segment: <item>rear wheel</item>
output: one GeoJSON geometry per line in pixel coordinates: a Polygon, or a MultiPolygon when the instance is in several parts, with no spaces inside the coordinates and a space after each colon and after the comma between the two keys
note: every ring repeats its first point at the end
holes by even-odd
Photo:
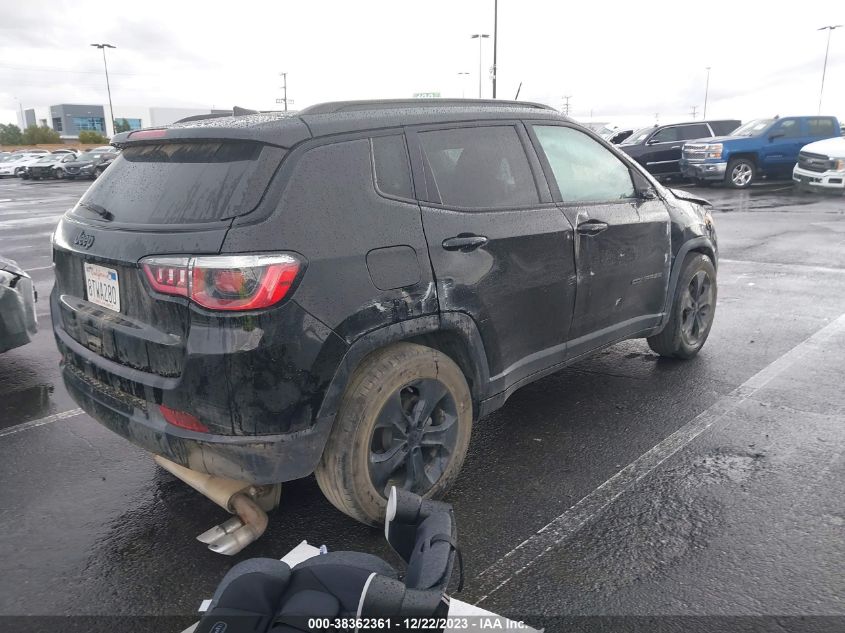
{"type": "Polygon", "coordinates": [[[342,512],[364,523],[376,525],[383,520],[389,488],[394,485],[428,498],[441,496],[448,490],[458,475],[468,448],[472,424],[472,403],[469,389],[460,368],[448,357],[433,349],[410,343],[399,343],[374,353],[364,360],[350,380],[321,460],[315,472],[318,484],[329,501],[342,512]]]}
{"type": "Polygon", "coordinates": [[[717,295],[716,273],[710,258],[700,253],[689,253],[685,259],[676,287],[668,323],[660,333],[647,339],[650,348],[661,356],[688,359],[696,355],[703,346],[709,334],[714,318],[717,295]]]}
{"type": "Polygon", "coordinates": [[[727,170],[727,179],[728,183],[731,187],[741,189],[750,187],[756,177],[756,167],[751,160],[743,158],[730,160],[727,170]]]}

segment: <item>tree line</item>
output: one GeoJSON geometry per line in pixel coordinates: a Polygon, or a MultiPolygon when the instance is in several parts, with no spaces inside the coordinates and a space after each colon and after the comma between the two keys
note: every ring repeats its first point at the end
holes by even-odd
{"type": "MultiPolygon", "coordinates": [[[[0,145],[25,145],[48,144],[58,144],[62,142],[59,133],[45,125],[39,126],[32,125],[22,131],[16,124],[0,124],[0,145]]],[[[96,131],[81,131],[79,135],[79,142],[85,144],[103,144],[108,143],[108,138],[96,131]]]]}

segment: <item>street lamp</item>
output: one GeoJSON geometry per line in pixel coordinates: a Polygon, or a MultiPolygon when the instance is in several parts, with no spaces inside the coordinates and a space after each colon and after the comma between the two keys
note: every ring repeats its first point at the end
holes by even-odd
{"type": "Polygon", "coordinates": [[[458,76],[460,77],[460,81],[462,90],[462,98],[466,98],[465,91],[466,93],[465,86],[466,80],[470,74],[469,72],[457,72],[458,76]]]}
{"type": "Polygon", "coordinates": [[[828,33],[827,43],[822,76],[821,85],[819,104],[818,114],[821,114],[822,103],[824,84],[826,69],[828,58],[830,39],[832,31],[843,26],[844,25],[830,25],[816,29],[820,31],[827,29],[828,33]]]}
{"type": "Polygon", "coordinates": [[[707,106],[709,91],[709,85],[710,73],[711,67],[706,67],[707,73],[705,92],[704,107],[703,116],[703,120],[707,121],[707,106]]]}
{"type": "Polygon", "coordinates": [[[490,37],[489,34],[472,34],[471,39],[479,39],[479,100],[482,96],[482,40],[490,37]]]}
{"type": "Polygon", "coordinates": [[[112,132],[114,135],[115,126],[113,110],[108,73],[105,50],[107,48],[116,48],[115,46],[105,43],[99,44],[91,44],[92,47],[95,47],[101,50],[103,54],[104,67],[107,85],[107,89],[109,101],[110,116],[112,123],[112,132]]]}

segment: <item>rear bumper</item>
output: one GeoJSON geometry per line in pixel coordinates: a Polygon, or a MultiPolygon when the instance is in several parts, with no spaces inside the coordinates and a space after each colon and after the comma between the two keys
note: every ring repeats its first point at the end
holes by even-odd
{"type": "Polygon", "coordinates": [[[818,190],[825,190],[833,192],[841,192],[845,191],[845,172],[838,171],[816,172],[800,168],[796,165],[793,170],[793,181],[800,186],[818,190]]]}
{"type": "Polygon", "coordinates": [[[681,172],[684,177],[703,180],[709,180],[720,181],[724,179],[727,165],[727,162],[697,162],[693,163],[681,159],[680,166],[681,172]]]}
{"type": "Polygon", "coordinates": [[[314,426],[306,430],[285,434],[254,436],[233,436],[201,433],[185,430],[167,423],[154,405],[140,402],[132,404],[114,395],[109,388],[84,374],[77,369],[65,364],[62,368],[62,376],[68,392],[86,413],[109,429],[145,450],[196,471],[257,484],[271,484],[305,477],[313,472],[320,458],[333,423],[333,416],[317,420],[314,426]]]}

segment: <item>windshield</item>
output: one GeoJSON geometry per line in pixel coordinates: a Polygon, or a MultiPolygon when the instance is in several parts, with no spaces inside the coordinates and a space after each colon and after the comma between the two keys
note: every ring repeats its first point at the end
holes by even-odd
{"type": "Polygon", "coordinates": [[[84,161],[92,161],[99,160],[103,154],[100,152],[96,152],[90,151],[84,153],[79,156],[77,160],[84,161]]]}
{"type": "Polygon", "coordinates": [[[281,148],[246,141],[228,142],[177,142],[130,146],[115,158],[105,172],[82,197],[73,213],[88,215],[83,203],[107,210],[115,221],[137,224],[183,224],[218,221],[250,212],[257,206],[284,154],[281,148]]]}
{"type": "Polygon", "coordinates": [[[774,119],[756,119],[758,120],[753,120],[739,127],[730,134],[733,136],[755,136],[759,134],[773,123],[774,119]]]}
{"type": "Polygon", "coordinates": [[[624,145],[639,144],[645,141],[646,138],[654,131],[655,127],[650,127],[646,128],[642,128],[632,133],[622,144],[624,145]]]}
{"type": "Polygon", "coordinates": [[[50,155],[49,155],[42,158],[37,161],[39,163],[49,163],[54,162],[58,160],[58,157],[50,155]]]}

